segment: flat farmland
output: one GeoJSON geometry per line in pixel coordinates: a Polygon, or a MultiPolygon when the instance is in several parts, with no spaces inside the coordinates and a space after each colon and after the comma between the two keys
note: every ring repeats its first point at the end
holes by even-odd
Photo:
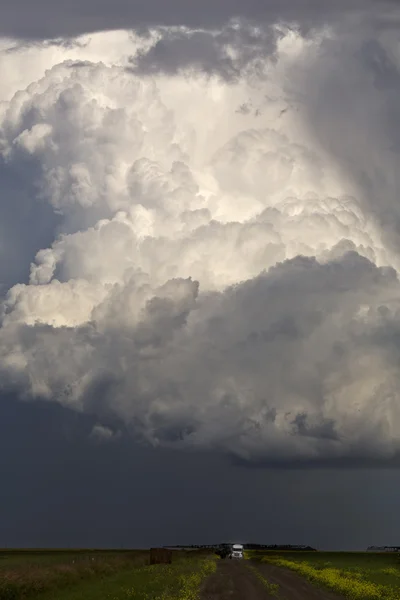
{"type": "Polygon", "coordinates": [[[26,551],[0,551],[0,600],[22,600],[32,598],[39,598],[43,600],[93,600],[98,599],[123,600],[124,598],[176,600],[186,600],[194,597],[202,582],[216,567],[216,557],[210,557],[200,553],[192,553],[176,552],[171,565],[149,565],[149,550],[119,551],[82,550],[26,551]]]}
{"type": "Polygon", "coordinates": [[[171,564],[149,565],[149,550],[31,550],[0,551],[0,600],[27,600],[36,598],[40,600],[122,600],[130,598],[138,600],[269,600],[273,599],[294,600],[400,600],[400,562],[397,555],[389,553],[301,552],[247,552],[244,560],[220,559],[209,551],[173,551],[171,564]]]}

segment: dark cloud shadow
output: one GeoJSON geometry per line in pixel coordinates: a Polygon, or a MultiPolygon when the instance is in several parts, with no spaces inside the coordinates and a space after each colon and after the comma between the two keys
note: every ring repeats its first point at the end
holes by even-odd
{"type": "Polygon", "coordinates": [[[0,159],[0,289],[0,295],[16,283],[26,283],[29,278],[30,264],[39,250],[48,247],[54,240],[55,231],[60,223],[60,217],[54,213],[53,209],[47,202],[38,200],[38,190],[34,183],[39,180],[40,164],[29,163],[25,161],[16,168],[0,159]]]}
{"type": "Polygon", "coordinates": [[[345,14],[360,10],[364,12],[374,8],[382,14],[387,7],[397,4],[392,0],[316,0],[249,0],[245,3],[238,0],[205,0],[199,3],[182,0],[148,0],[144,2],[128,0],[116,0],[111,3],[99,3],[94,0],[73,0],[62,5],[46,0],[36,0],[34,11],[28,0],[16,0],[11,3],[6,0],[2,0],[0,7],[1,15],[0,34],[25,38],[55,38],[73,36],[92,31],[129,28],[143,30],[149,27],[179,25],[210,28],[221,26],[232,18],[245,18],[258,24],[264,22],[277,22],[296,23],[304,32],[320,24],[340,18],[345,14]]]}

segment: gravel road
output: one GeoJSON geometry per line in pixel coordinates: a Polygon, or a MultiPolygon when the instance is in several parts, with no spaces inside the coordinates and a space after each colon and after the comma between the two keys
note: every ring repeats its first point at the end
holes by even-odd
{"type": "Polygon", "coordinates": [[[317,588],[292,571],[271,565],[244,560],[237,560],[221,559],[218,563],[217,571],[206,580],[201,593],[201,600],[344,600],[339,596],[317,588]],[[256,571],[267,581],[266,585],[256,576],[256,571]]]}

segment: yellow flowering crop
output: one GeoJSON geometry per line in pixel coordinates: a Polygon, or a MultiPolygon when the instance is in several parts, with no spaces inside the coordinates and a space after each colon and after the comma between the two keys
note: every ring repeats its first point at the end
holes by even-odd
{"type": "Polygon", "coordinates": [[[395,567],[388,567],[380,569],[342,569],[329,566],[324,566],[323,562],[317,565],[313,565],[303,560],[297,561],[274,556],[266,556],[261,560],[275,565],[288,568],[296,572],[305,577],[312,582],[322,585],[343,595],[351,600],[400,600],[400,591],[391,585],[385,585],[369,580],[373,577],[378,578],[380,574],[396,576],[400,575],[399,569],[395,567]]]}

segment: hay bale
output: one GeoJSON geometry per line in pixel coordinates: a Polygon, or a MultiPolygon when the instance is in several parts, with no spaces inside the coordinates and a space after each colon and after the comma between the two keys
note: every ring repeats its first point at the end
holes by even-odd
{"type": "Polygon", "coordinates": [[[150,564],[170,564],[172,561],[172,551],[168,549],[162,548],[150,548],[150,564]]]}

